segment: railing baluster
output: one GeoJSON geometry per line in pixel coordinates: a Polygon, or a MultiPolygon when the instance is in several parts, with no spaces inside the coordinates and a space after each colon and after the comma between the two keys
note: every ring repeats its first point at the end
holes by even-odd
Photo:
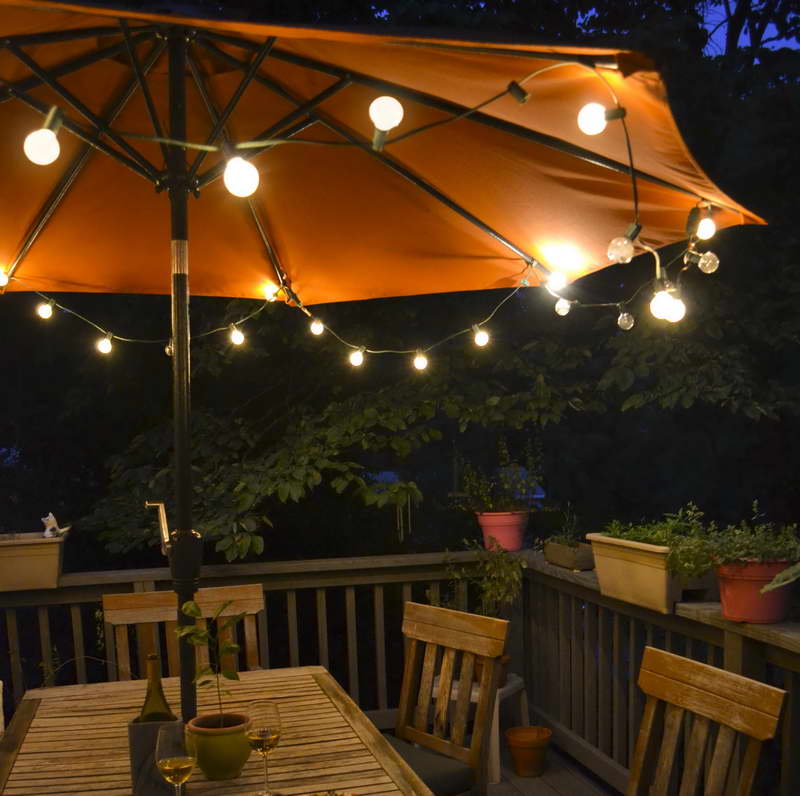
{"type": "Polygon", "coordinates": [[[456,590],[456,604],[459,610],[466,611],[468,610],[468,591],[466,582],[462,581],[457,583],[456,590]]]}
{"type": "Polygon", "coordinates": [[[570,661],[572,677],[571,686],[571,725],[574,732],[583,737],[585,733],[584,722],[584,695],[585,689],[583,651],[583,619],[581,602],[573,595],[570,599],[570,648],[571,652],[570,661]]]}
{"type": "Polygon", "coordinates": [[[439,605],[441,602],[441,596],[440,583],[437,581],[429,583],[429,602],[433,605],[439,605]]]}
{"type": "Polygon", "coordinates": [[[261,653],[261,664],[264,669],[270,669],[270,663],[269,641],[268,632],[268,602],[267,595],[265,592],[264,597],[264,610],[257,614],[258,631],[261,653]]]}
{"type": "Polygon", "coordinates": [[[783,688],[787,691],[786,705],[780,730],[781,756],[781,767],[780,792],[781,796],[796,796],[800,791],[800,757],[797,753],[797,745],[800,738],[800,675],[795,672],[784,670],[783,688]]]}
{"type": "Polygon", "coordinates": [[[52,646],[49,621],[49,612],[47,606],[39,606],[37,610],[41,655],[41,661],[43,685],[47,686],[52,684],[50,683],[53,671],[53,663],[52,646]]]}
{"type": "Polygon", "coordinates": [[[294,589],[287,590],[287,614],[289,638],[290,666],[295,667],[300,666],[299,652],[298,629],[296,594],[294,589]]]}
{"type": "Polygon", "coordinates": [[[613,644],[612,630],[610,626],[608,609],[600,606],[598,611],[598,732],[599,746],[602,752],[610,756],[612,752],[612,686],[611,667],[613,644]]]}
{"type": "Polygon", "coordinates": [[[23,676],[19,638],[17,623],[17,616],[16,609],[8,607],[5,611],[6,624],[6,628],[8,639],[12,679],[12,687],[15,705],[19,702],[25,690],[23,676]]]}
{"type": "Polygon", "coordinates": [[[412,601],[412,588],[411,583],[402,583],[402,603],[412,601]]]}
{"type": "Polygon", "coordinates": [[[329,662],[328,641],[327,615],[326,592],[326,588],[316,588],[317,623],[319,664],[327,669],[330,668],[329,662]]]}
{"type": "Polygon", "coordinates": [[[71,604],[70,610],[73,640],[73,646],[76,671],[78,683],[83,684],[87,683],[87,672],[83,630],[81,608],[80,604],[71,604]]]}
{"type": "Polygon", "coordinates": [[[559,591],[558,596],[559,642],[559,655],[558,659],[559,675],[559,684],[560,720],[566,726],[571,726],[571,677],[570,654],[570,611],[569,596],[559,591]]]}
{"type": "Polygon", "coordinates": [[[355,590],[353,586],[347,586],[345,590],[346,607],[347,648],[348,656],[349,678],[349,694],[358,705],[359,701],[358,662],[357,630],[356,619],[355,590]]]}
{"type": "Polygon", "coordinates": [[[560,677],[559,648],[559,630],[558,591],[548,588],[548,609],[547,613],[548,619],[548,636],[547,640],[549,648],[549,676],[548,680],[550,696],[550,714],[554,717],[560,716],[561,710],[561,699],[560,690],[557,686],[560,677]]]}
{"type": "Polygon", "coordinates": [[[584,652],[583,656],[584,670],[583,690],[585,699],[584,734],[585,739],[593,746],[597,746],[597,705],[599,688],[597,658],[598,643],[597,634],[597,605],[587,601],[584,605],[585,624],[584,629],[584,652]]]}
{"type": "Polygon", "coordinates": [[[613,618],[613,731],[613,758],[622,765],[626,765],[627,749],[627,714],[625,672],[623,657],[623,652],[626,648],[624,621],[621,615],[614,611],[613,618]]]}
{"type": "Polygon", "coordinates": [[[384,600],[383,585],[374,585],[373,591],[374,625],[376,657],[376,677],[378,708],[384,710],[388,708],[386,660],[385,629],[384,600]]]}

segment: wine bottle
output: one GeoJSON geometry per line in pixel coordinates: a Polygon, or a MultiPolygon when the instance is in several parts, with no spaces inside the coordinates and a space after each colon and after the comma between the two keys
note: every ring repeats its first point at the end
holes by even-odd
{"type": "Polygon", "coordinates": [[[147,656],[147,691],[142,709],[136,721],[141,722],[168,721],[174,721],[178,718],[171,711],[164,695],[161,679],[159,657],[152,653],[147,656]]]}

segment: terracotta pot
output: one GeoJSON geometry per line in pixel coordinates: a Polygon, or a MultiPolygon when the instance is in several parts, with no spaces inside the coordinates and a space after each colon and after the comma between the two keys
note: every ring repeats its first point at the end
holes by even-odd
{"type": "Polygon", "coordinates": [[[517,551],[522,548],[524,532],[527,525],[529,512],[525,511],[505,512],[485,512],[475,513],[483,534],[485,547],[490,550],[493,546],[492,539],[502,548],[509,551],[517,551]]]}
{"type": "Polygon", "coordinates": [[[759,591],[790,564],[785,561],[775,562],[746,562],[721,566],[716,569],[719,582],[722,617],[732,621],[767,624],[784,621],[789,609],[791,590],[785,586],[763,594],[759,591]]]}
{"type": "Polygon", "coordinates": [[[505,737],[511,753],[515,772],[518,776],[529,777],[537,777],[542,775],[546,766],[546,753],[552,734],[550,729],[540,726],[521,726],[510,728],[505,731],[505,737]]]}
{"type": "Polygon", "coordinates": [[[208,780],[229,780],[239,776],[251,753],[246,734],[250,719],[245,714],[233,713],[223,713],[223,727],[219,726],[220,713],[200,715],[189,721],[186,726],[187,733],[192,736],[196,747],[198,765],[208,780]]]}

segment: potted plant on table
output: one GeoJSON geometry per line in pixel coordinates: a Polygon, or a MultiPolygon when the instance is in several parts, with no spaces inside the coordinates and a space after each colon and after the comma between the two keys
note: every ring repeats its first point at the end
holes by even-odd
{"type": "Polygon", "coordinates": [[[475,514],[482,531],[486,549],[492,549],[495,544],[509,551],[522,549],[524,534],[529,514],[534,504],[534,499],[541,480],[541,453],[528,444],[522,461],[513,458],[504,439],[498,441],[498,467],[489,473],[465,461],[463,468],[460,506],[475,514]]]}
{"type": "Polygon", "coordinates": [[[591,545],[583,541],[584,535],[579,526],[577,517],[569,505],[564,513],[564,521],[559,532],[547,537],[544,541],[544,546],[543,550],[545,558],[550,564],[573,570],[590,570],[595,568],[594,559],[591,545]]]}
{"type": "MultiPolygon", "coordinates": [[[[192,736],[196,747],[198,764],[208,780],[226,780],[238,777],[251,751],[246,735],[249,721],[247,714],[235,712],[226,712],[223,707],[223,695],[228,693],[222,686],[221,678],[231,680],[239,680],[238,671],[223,666],[224,657],[236,655],[239,651],[239,645],[223,638],[225,633],[243,618],[244,614],[234,614],[230,609],[231,601],[226,601],[217,608],[206,627],[197,624],[177,627],[176,634],[195,646],[208,648],[209,663],[199,666],[194,680],[198,687],[215,687],[218,709],[215,713],[200,714],[186,723],[186,732],[192,736]]],[[[185,615],[198,619],[202,617],[200,607],[193,601],[186,601],[180,609],[185,615]]]]}

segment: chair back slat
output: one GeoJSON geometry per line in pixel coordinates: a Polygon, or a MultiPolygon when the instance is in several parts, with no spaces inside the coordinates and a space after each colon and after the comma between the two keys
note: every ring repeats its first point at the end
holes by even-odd
{"type": "MultiPolygon", "coordinates": [[[[105,624],[114,628],[115,654],[118,679],[130,679],[131,659],[130,652],[129,627],[135,625],[140,672],[144,672],[143,662],[149,653],[158,653],[161,648],[159,625],[163,623],[165,630],[168,669],[170,676],[179,674],[178,643],[175,636],[177,605],[176,595],[170,591],[151,591],[122,594],[103,595],[102,600],[105,624]]],[[[258,584],[238,586],[216,587],[198,590],[195,596],[201,615],[196,624],[204,629],[207,625],[207,619],[213,616],[222,604],[230,602],[220,615],[223,618],[244,613],[245,657],[247,668],[259,668],[259,651],[256,615],[264,611],[263,588],[258,584]]],[[[208,647],[201,646],[196,648],[197,664],[202,665],[208,664],[208,647]]],[[[230,653],[223,662],[224,668],[238,670],[238,656],[230,653]]],[[[236,629],[232,627],[222,631],[222,639],[236,642],[236,629]]]]}
{"type": "Polygon", "coordinates": [[[647,699],[630,771],[626,796],[666,796],[673,792],[677,754],[682,736],[687,737],[678,796],[719,796],[735,792],[736,796],[749,796],[753,788],[762,742],[775,736],[785,696],[784,691],[765,684],[651,647],[645,647],[638,682],[647,699]],[[747,737],[747,747],[741,766],[735,766],[737,741],[741,737],[747,737]],[[660,743],[660,753],[656,756],[655,749],[660,743]]]}
{"type": "Polygon", "coordinates": [[[481,757],[492,714],[497,687],[497,659],[503,654],[508,630],[508,622],[446,609],[406,602],[402,630],[408,641],[407,654],[395,733],[398,737],[461,761],[473,768],[477,781],[481,776],[481,757]],[[469,745],[465,745],[472,699],[475,697],[475,711],[469,745]],[[480,681],[476,684],[474,678],[476,657],[481,657],[483,664],[480,681]]]}

